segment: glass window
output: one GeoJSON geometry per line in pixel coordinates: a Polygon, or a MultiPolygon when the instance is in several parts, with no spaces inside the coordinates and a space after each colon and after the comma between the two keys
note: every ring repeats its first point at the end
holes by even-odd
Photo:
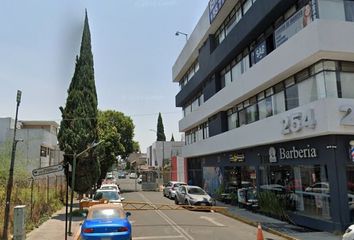
{"type": "Polygon", "coordinates": [[[341,72],[340,74],[341,92],[342,98],[354,98],[354,73],[341,72]]]}
{"type": "Polygon", "coordinates": [[[247,115],[247,122],[248,124],[254,122],[258,120],[257,111],[257,106],[258,105],[254,104],[250,106],[246,109],[247,115]]]}
{"type": "Polygon", "coordinates": [[[260,166],[260,189],[264,191],[271,191],[279,196],[283,196],[286,197],[286,206],[288,210],[295,211],[299,214],[307,215],[307,216],[330,219],[329,205],[330,199],[329,193],[330,191],[326,166],[322,165],[310,165],[288,166],[284,165],[270,166],[260,166]]]}
{"type": "Polygon", "coordinates": [[[230,19],[230,20],[226,27],[226,35],[233,29],[237,22],[235,21],[236,19],[236,15],[233,15],[230,19]]]}
{"type": "Polygon", "coordinates": [[[194,70],[196,73],[199,69],[199,62],[196,62],[194,69],[194,70]]]}
{"type": "Polygon", "coordinates": [[[194,111],[199,107],[199,103],[198,98],[196,99],[192,102],[191,108],[192,106],[192,111],[194,111]]]}
{"type": "Polygon", "coordinates": [[[278,114],[285,111],[285,103],[284,90],[273,95],[272,97],[273,109],[272,107],[274,115],[275,114],[278,114]]]}
{"type": "Polygon", "coordinates": [[[308,79],[299,83],[298,86],[298,91],[299,97],[298,95],[299,101],[299,105],[301,106],[305,104],[309,103],[318,99],[317,90],[317,86],[316,81],[314,77],[312,77],[308,79]]]}
{"type": "Polygon", "coordinates": [[[241,20],[242,16],[242,8],[241,10],[240,6],[236,7],[237,9],[235,14],[236,18],[235,23],[237,23],[241,20]]]}
{"type": "Polygon", "coordinates": [[[347,183],[348,201],[350,213],[350,221],[353,222],[354,220],[354,167],[353,165],[349,165],[348,167],[347,165],[347,172],[346,170],[347,176],[347,183]]]}
{"type": "Polygon", "coordinates": [[[285,92],[286,96],[286,109],[289,110],[295,108],[299,106],[298,88],[298,86],[297,85],[293,85],[293,86],[286,88],[285,92]]]}
{"type": "Polygon", "coordinates": [[[245,15],[247,11],[251,8],[252,4],[252,0],[245,0],[242,6],[243,10],[243,15],[245,15]]]}
{"type": "Polygon", "coordinates": [[[225,34],[224,29],[221,29],[220,33],[217,35],[218,43],[219,45],[225,38],[225,34]]]}
{"type": "Polygon", "coordinates": [[[352,62],[343,62],[342,61],[341,66],[342,71],[350,72],[354,72],[354,63],[352,62]]]}
{"type": "Polygon", "coordinates": [[[242,73],[241,62],[238,62],[234,67],[233,65],[232,72],[232,81],[236,81],[239,76],[241,76],[242,73]]]}
{"type": "Polygon", "coordinates": [[[242,60],[242,73],[246,72],[249,68],[249,55],[247,51],[246,53],[245,51],[244,56],[242,60]]]}
{"type": "Polygon", "coordinates": [[[229,70],[225,73],[224,77],[225,85],[226,86],[230,85],[232,81],[231,76],[231,71],[229,70]]]}
{"type": "Polygon", "coordinates": [[[239,126],[245,125],[247,123],[246,120],[246,110],[244,109],[240,111],[239,112],[239,126]]]}
{"type": "MultiPolygon", "coordinates": [[[[325,97],[332,98],[337,98],[338,96],[337,79],[336,72],[326,71],[324,71],[324,75],[325,91],[325,97]]],[[[322,95],[319,96],[322,98],[322,95]]]]}
{"type": "Polygon", "coordinates": [[[230,113],[228,116],[228,128],[229,130],[233,129],[237,127],[237,112],[233,112],[235,113],[230,113]]]}
{"type": "Polygon", "coordinates": [[[273,115],[272,104],[272,98],[270,97],[268,97],[258,102],[258,105],[259,119],[263,119],[267,117],[269,117],[273,115]]]}

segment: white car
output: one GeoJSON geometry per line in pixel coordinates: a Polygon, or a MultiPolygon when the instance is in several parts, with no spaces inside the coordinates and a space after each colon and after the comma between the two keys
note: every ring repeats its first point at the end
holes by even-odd
{"type": "Polygon", "coordinates": [[[121,197],[119,193],[115,190],[98,189],[95,194],[93,199],[94,201],[98,201],[102,199],[104,199],[111,203],[121,203],[124,199],[125,198],[121,197]]]}
{"type": "Polygon", "coordinates": [[[118,191],[116,192],[120,193],[120,191],[119,187],[115,184],[102,184],[100,188],[100,189],[105,190],[113,190],[111,189],[118,191]]]}
{"type": "Polygon", "coordinates": [[[354,240],[354,224],[352,225],[350,225],[345,232],[343,236],[342,240],[354,240]]]}
{"type": "Polygon", "coordinates": [[[137,174],[133,172],[131,174],[130,172],[129,178],[132,179],[136,179],[137,178],[137,174]]]}

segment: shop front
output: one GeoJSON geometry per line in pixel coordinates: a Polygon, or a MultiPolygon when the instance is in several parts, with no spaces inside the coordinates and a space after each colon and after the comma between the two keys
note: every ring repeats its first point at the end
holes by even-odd
{"type": "Polygon", "coordinates": [[[249,148],[221,154],[207,156],[198,159],[200,168],[191,170],[200,173],[198,183],[211,194],[217,194],[221,189],[236,193],[240,189],[254,189],[258,193],[267,191],[279,194],[286,194],[289,198],[290,204],[287,204],[287,216],[295,223],[315,229],[328,231],[343,230],[354,221],[354,162],[351,153],[354,149],[350,144],[354,136],[340,135],[329,135],[301,140],[285,142],[249,148]]]}

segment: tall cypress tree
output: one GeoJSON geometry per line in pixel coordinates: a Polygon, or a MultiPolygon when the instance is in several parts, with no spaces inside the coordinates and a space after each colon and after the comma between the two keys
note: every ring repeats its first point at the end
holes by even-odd
{"type": "MultiPolygon", "coordinates": [[[[94,77],[93,55],[91,49],[91,39],[87,13],[85,11],[85,18],[81,44],[80,55],[76,57],[75,71],[70,85],[68,91],[68,95],[65,108],[61,107],[62,119],[58,136],[60,148],[65,153],[63,162],[72,164],[74,153],[79,153],[89,147],[93,142],[98,141],[97,122],[97,96],[94,77]]],[[[74,190],[79,193],[86,193],[97,181],[100,174],[100,166],[96,156],[93,154],[93,150],[89,150],[87,154],[79,157],[77,161],[74,190]]],[[[71,185],[71,175],[69,174],[67,177],[71,185]]]]}
{"type": "Polygon", "coordinates": [[[161,115],[161,113],[159,113],[157,125],[157,141],[166,141],[166,139],[164,131],[164,127],[161,115]]]}
{"type": "Polygon", "coordinates": [[[171,140],[169,141],[174,142],[175,140],[173,134],[172,135],[171,140]]]}

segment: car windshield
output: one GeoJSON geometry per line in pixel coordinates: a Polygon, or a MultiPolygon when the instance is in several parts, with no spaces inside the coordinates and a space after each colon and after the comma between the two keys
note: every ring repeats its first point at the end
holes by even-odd
{"type": "Polygon", "coordinates": [[[206,195],[206,192],[200,188],[188,188],[188,192],[189,194],[198,195],[206,195]]]}
{"type": "Polygon", "coordinates": [[[122,215],[118,209],[96,209],[92,211],[92,215],[91,215],[90,219],[106,219],[119,218],[123,218],[122,215]]]}
{"type": "Polygon", "coordinates": [[[109,200],[119,200],[119,194],[115,191],[99,191],[101,192],[97,192],[94,197],[94,200],[106,199],[109,200]]]}

